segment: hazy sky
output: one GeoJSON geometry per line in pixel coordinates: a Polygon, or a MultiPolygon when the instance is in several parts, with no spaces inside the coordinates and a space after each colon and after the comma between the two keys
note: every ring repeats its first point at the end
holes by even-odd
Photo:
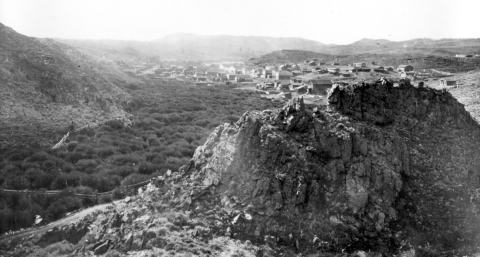
{"type": "Polygon", "coordinates": [[[343,1],[339,0],[324,1],[282,0],[271,1],[253,0],[159,0],[155,1],[147,0],[0,0],[0,22],[25,35],[36,37],[88,39],[117,39],[150,40],[160,38],[166,35],[179,32],[212,35],[242,35],[284,37],[301,37],[326,43],[347,44],[363,38],[386,39],[397,41],[415,38],[480,38],[480,31],[477,27],[480,23],[480,0],[457,0],[453,1],[429,0],[372,1],[368,0],[343,1]]]}

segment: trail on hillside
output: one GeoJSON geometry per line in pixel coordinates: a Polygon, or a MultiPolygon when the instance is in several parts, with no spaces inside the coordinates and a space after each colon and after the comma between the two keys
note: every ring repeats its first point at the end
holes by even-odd
{"type": "Polygon", "coordinates": [[[47,224],[39,227],[35,227],[21,231],[17,231],[14,235],[5,235],[0,236],[0,245],[6,242],[6,241],[13,240],[20,237],[27,237],[34,234],[40,234],[45,232],[53,228],[53,227],[66,225],[82,218],[97,211],[105,210],[109,206],[116,206],[120,205],[123,200],[119,200],[112,203],[101,204],[91,207],[72,214],[64,218],[47,224]]]}

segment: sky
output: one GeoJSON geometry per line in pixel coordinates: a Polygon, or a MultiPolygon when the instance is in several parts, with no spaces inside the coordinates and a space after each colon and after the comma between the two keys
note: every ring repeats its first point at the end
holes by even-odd
{"type": "Polygon", "coordinates": [[[147,41],[158,39],[173,33],[190,33],[204,35],[269,36],[274,37],[300,37],[328,44],[348,44],[363,38],[380,39],[399,41],[417,38],[480,38],[480,31],[477,27],[480,23],[480,0],[413,0],[391,1],[366,0],[358,1],[333,0],[329,1],[319,0],[312,1],[308,0],[239,0],[94,0],[0,0],[0,22],[27,36],[46,38],[89,39],[114,39],[147,41]]]}

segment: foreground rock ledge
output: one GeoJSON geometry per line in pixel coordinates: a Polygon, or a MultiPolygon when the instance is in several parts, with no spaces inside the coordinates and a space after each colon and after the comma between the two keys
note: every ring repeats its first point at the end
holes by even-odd
{"type": "MultiPolygon", "coordinates": [[[[225,124],[216,128],[204,145],[198,148],[189,164],[159,181],[157,189],[152,185],[124,207],[116,207],[109,211],[87,217],[74,225],[37,236],[33,243],[42,246],[68,239],[76,248],[76,253],[88,251],[98,254],[114,249],[121,252],[134,251],[150,251],[155,253],[161,249],[187,251],[173,234],[189,235],[184,244],[209,244],[219,238],[239,239],[236,244],[263,256],[276,255],[273,251],[306,253],[369,250],[388,255],[404,251],[427,251],[424,245],[433,245],[447,254],[472,253],[480,233],[476,199],[469,197],[478,184],[477,169],[480,165],[478,156],[480,131],[478,125],[450,93],[426,88],[415,88],[405,81],[396,86],[386,80],[377,83],[333,88],[329,94],[329,107],[308,111],[302,98],[293,100],[282,109],[246,112],[235,124],[225,124]]],[[[219,254],[212,250],[199,250],[197,254],[207,256],[219,254]]]]}

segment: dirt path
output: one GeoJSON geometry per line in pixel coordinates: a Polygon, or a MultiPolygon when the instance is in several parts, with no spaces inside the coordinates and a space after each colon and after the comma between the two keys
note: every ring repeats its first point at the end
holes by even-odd
{"type": "MultiPolygon", "coordinates": [[[[5,241],[20,237],[25,237],[29,236],[33,234],[40,234],[45,232],[54,227],[66,225],[74,222],[79,219],[92,213],[98,210],[103,210],[107,207],[112,205],[112,203],[107,203],[105,204],[97,205],[83,210],[75,213],[64,218],[47,224],[40,227],[27,229],[23,231],[16,231],[14,235],[0,235],[0,244],[5,241]]],[[[115,205],[120,205],[123,200],[117,200],[119,201],[114,201],[115,205]]]]}

